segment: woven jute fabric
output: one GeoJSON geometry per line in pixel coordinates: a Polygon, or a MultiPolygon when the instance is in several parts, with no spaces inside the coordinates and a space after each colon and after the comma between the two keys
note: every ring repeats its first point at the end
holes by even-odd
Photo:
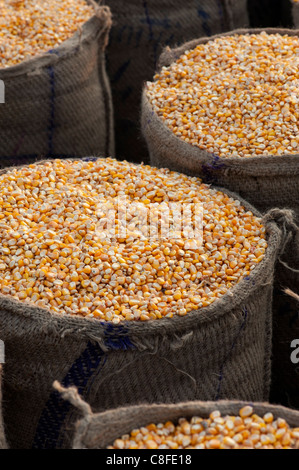
{"type": "Polygon", "coordinates": [[[0,78],[5,84],[5,103],[1,104],[0,115],[1,142],[0,149],[0,167],[31,162],[47,157],[82,156],[90,155],[109,156],[114,154],[113,110],[110,86],[106,71],[106,63],[105,52],[112,20],[109,8],[96,6],[95,15],[88,21],[68,40],[55,49],[14,66],[0,70],[0,78]]]}
{"type": "MultiPolygon", "coordinates": [[[[269,156],[263,156],[244,158],[231,157],[221,158],[189,144],[176,136],[163,122],[153,110],[144,90],[142,101],[142,129],[149,148],[151,164],[157,167],[165,167],[191,175],[201,177],[204,182],[220,185],[237,193],[263,213],[273,208],[287,208],[294,211],[299,222],[299,155],[269,156]]],[[[272,400],[285,405],[299,407],[299,377],[296,364],[292,363],[290,359],[290,345],[292,340],[299,337],[299,326],[298,303],[295,299],[288,298],[284,291],[286,287],[298,292],[299,286],[299,274],[280,263],[277,267],[275,278],[275,288],[273,308],[274,325],[273,358],[273,377],[272,400]]],[[[159,59],[159,67],[171,65],[186,49],[191,49],[214,38],[234,34],[241,34],[260,33],[262,29],[234,30],[224,35],[217,35],[212,38],[203,38],[194,40],[176,49],[166,49],[159,59]]],[[[294,235],[293,239],[281,260],[293,269],[299,269],[299,243],[298,236],[294,235]]],[[[265,32],[294,35],[298,37],[298,31],[286,29],[268,28],[265,32]]]]}
{"type": "Polygon", "coordinates": [[[287,294],[284,290],[289,289],[295,293],[299,294],[299,238],[298,233],[292,236],[292,241],[287,247],[285,253],[281,259],[282,262],[277,263],[274,284],[273,317],[273,339],[272,378],[271,393],[270,398],[272,402],[279,403],[299,410],[299,364],[291,361],[291,354],[293,350],[290,345],[294,339],[299,339],[299,304],[298,300],[287,294]]]}
{"type": "Polygon", "coordinates": [[[113,444],[114,440],[134,430],[152,423],[157,424],[166,422],[170,420],[176,424],[180,418],[190,419],[195,416],[200,418],[207,419],[212,412],[216,410],[220,411],[222,416],[239,416],[239,412],[242,407],[249,405],[253,407],[255,413],[262,417],[267,413],[272,413],[275,419],[281,418],[286,420],[289,426],[294,427],[299,427],[299,411],[292,410],[282,406],[275,406],[265,402],[231,401],[227,400],[213,401],[197,401],[189,402],[187,401],[175,404],[156,404],[150,405],[144,404],[128,407],[122,407],[101,413],[93,413],[89,405],[83,401],[75,387],[64,388],[58,383],[54,383],[55,388],[59,391],[64,399],[69,401],[73,405],[78,408],[83,416],[76,424],[73,442],[73,449],[104,449],[113,444]]]}
{"type": "Polygon", "coordinates": [[[264,27],[291,27],[290,16],[289,10],[291,9],[290,0],[248,0],[248,13],[251,27],[261,28],[264,27]]]}
{"type": "MultiPolygon", "coordinates": [[[[0,338],[5,342],[6,358],[6,372],[4,378],[4,415],[9,443],[14,448],[65,448],[70,446],[76,414],[51,386],[56,379],[65,387],[72,385],[78,388],[80,394],[97,412],[118,407],[140,403],[174,403],[186,400],[216,400],[225,398],[258,401],[268,400],[270,387],[272,323],[271,311],[274,267],[276,260],[284,246],[289,228],[282,222],[278,227],[276,220],[286,218],[282,211],[267,214],[266,224],[268,245],[264,259],[256,266],[251,275],[245,278],[221,298],[209,306],[189,313],[184,317],[178,316],[145,322],[129,321],[116,325],[94,319],[64,314],[53,314],[46,310],[20,302],[10,297],[0,295],[0,338]]],[[[224,191],[256,215],[261,216],[253,207],[232,193],[224,191]]]]}
{"type": "Polygon", "coordinates": [[[299,27],[299,3],[294,1],[295,0],[290,0],[292,4],[291,10],[292,20],[294,28],[298,29],[299,27]]]}
{"type": "Polygon", "coordinates": [[[140,131],[140,105],[143,83],[147,80],[151,80],[155,70],[157,60],[163,48],[168,45],[176,46],[196,37],[215,34],[239,27],[248,27],[248,20],[246,0],[186,0],[182,2],[175,0],[127,0],[124,4],[122,0],[106,0],[105,3],[110,6],[113,17],[113,22],[107,52],[107,69],[111,84],[114,104],[115,118],[116,154],[121,158],[137,162],[148,162],[148,153],[140,131]]]}
{"type": "Polygon", "coordinates": [[[0,449],[6,449],[7,447],[7,443],[6,443],[4,426],[3,422],[2,411],[2,366],[0,363],[0,449]]]}

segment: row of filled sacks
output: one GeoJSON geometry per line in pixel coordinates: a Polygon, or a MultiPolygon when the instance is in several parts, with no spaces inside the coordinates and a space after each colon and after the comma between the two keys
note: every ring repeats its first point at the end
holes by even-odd
{"type": "MultiPolygon", "coordinates": [[[[255,400],[267,400],[269,396],[272,318],[271,302],[274,265],[278,256],[286,256],[289,265],[288,249],[293,258],[296,253],[296,237],[297,229],[291,212],[280,210],[273,210],[265,217],[264,223],[267,228],[268,246],[265,259],[259,267],[260,271],[246,277],[235,289],[227,293],[226,302],[230,309],[238,308],[238,313],[234,310],[231,317],[227,314],[224,321],[236,319],[234,326],[215,323],[208,334],[202,324],[229,311],[219,299],[212,306],[199,309],[200,313],[180,318],[155,319],[156,324],[150,337],[145,326],[131,322],[128,328],[112,324],[110,320],[98,323],[87,318],[72,318],[69,324],[69,316],[54,316],[47,311],[38,312],[31,306],[23,306],[7,297],[3,298],[3,317],[0,334],[8,345],[7,380],[4,390],[7,397],[5,415],[11,442],[16,446],[57,447],[67,438],[63,428],[73,421],[66,406],[58,405],[57,395],[50,393],[51,381],[58,378],[65,385],[73,384],[81,387],[89,401],[93,401],[95,408],[99,410],[136,402],[136,391],[144,392],[149,381],[153,387],[148,390],[147,402],[182,400],[177,383],[189,381],[184,387],[189,389],[190,399],[232,398],[255,400]],[[197,365],[199,343],[209,356],[197,365]],[[111,382],[111,389],[106,400],[102,387],[106,380],[111,382]],[[137,353],[123,360],[120,352],[137,349],[137,353]],[[220,336],[226,341],[224,334],[228,334],[226,346],[215,346],[220,336]],[[24,437],[17,425],[21,420],[28,429],[24,437]],[[170,325],[175,325],[169,334],[171,346],[167,343],[164,335],[170,325]],[[138,354],[143,350],[150,361],[147,368],[144,358],[138,354]],[[126,364],[132,364],[133,379],[127,372],[126,364]],[[63,343],[69,334],[73,347],[63,343]],[[250,370],[251,378],[247,379],[244,370],[250,370]],[[168,388],[170,375],[175,382],[168,388]],[[122,362],[113,365],[112,357],[122,362]],[[167,375],[165,363],[172,369],[167,375]],[[191,323],[193,319],[198,326],[198,331],[191,323]],[[254,330],[250,335],[249,319],[254,330]],[[217,357],[212,365],[213,350],[217,357]],[[256,297],[252,305],[249,295],[256,297]],[[244,350],[245,358],[240,354],[239,349],[244,350]],[[28,337],[32,339],[28,350],[28,337]],[[25,408],[21,406],[21,402],[27,403],[25,408]],[[63,369],[54,370],[54,365],[63,369]],[[236,369],[243,375],[239,378],[236,369]],[[169,397],[169,388],[174,396],[169,397]],[[160,349],[163,344],[167,350],[160,349]],[[38,384],[43,384],[41,391],[38,384]],[[115,390],[122,390],[115,395],[115,390]],[[163,368],[159,374],[158,367],[163,368]],[[82,340],[82,348],[78,346],[82,340]]],[[[290,343],[294,338],[296,330],[282,317],[283,324],[277,330],[277,346],[283,346],[283,353],[276,356],[283,366],[276,367],[274,374],[285,374],[278,387],[283,393],[288,392],[287,387],[296,395],[295,365],[290,361],[290,343]],[[289,386],[284,379],[287,372],[292,382],[289,386]],[[286,334],[286,339],[281,340],[281,334],[286,334]]],[[[244,189],[244,198],[254,203],[263,212],[271,207],[292,207],[293,199],[284,196],[285,192],[280,186],[271,192],[272,202],[265,207],[258,205],[269,200],[264,194],[258,199],[256,190],[243,182],[235,191],[241,193],[244,189]],[[278,194],[278,201],[273,197],[274,193],[278,194]]],[[[153,132],[147,138],[152,157],[152,147],[157,141],[158,152],[167,147],[165,137],[159,141],[160,132],[167,132],[164,125],[151,109],[151,114],[145,125],[145,132],[153,132]]],[[[222,170],[226,164],[226,157],[209,160],[212,156],[207,155],[207,170],[202,180],[211,183],[210,176],[216,168],[222,170]]],[[[172,155],[179,161],[189,155],[179,147],[185,143],[171,134],[170,139],[175,139],[172,155]]],[[[259,213],[236,195],[231,196],[259,218],[259,213]]],[[[296,193],[296,170],[294,164],[291,187],[288,179],[284,178],[289,192],[293,186],[296,193]]],[[[163,166],[173,168],[172,162],[164,158],[163,166]]],[[[286,297],[282,295],[283,312],[286,316],[286,297]]],[[[80,182],[85,179],[88,167],[84,167],[80,182]]],[[[133,310],[126,313],[125,320],[132,319],[133,310]]],[[[163,186],[156,199],[163,200],[163,186]]],[[[238,181],[237,175],[242,175],[240,168],[232,179],[238,181]]],[[[153,196],[151,187],[147,192],[150,201],[153,196]]],[[[170,290],[170,295],[179,296],[180,292],[170,290]]],[[[263,174],[259,168],[257,177],[263,180],[263,174]]],[[[288,278],[283,287],[292,287],[288,278]]],[[[121,167],[113,175],[125,172],[121,167]]],[[[184,165],[183,173],[191,173],[184,165]]],[[[50,176],[55,178],[55,172],[48,172],[50,176]]],[[[242,159],[238,158],[238,165],[242,166],[242,159]]],[[[169,185],[177,189],[175,182],[169,185]]],[[[274,324],[280,317],[274,316],[274,324]]],[[[295,311],[291,318],[296,321],[295,311]]],[[[195,171],[200,169],[200,160],[195,171]]],[[[281,180],[273,178],[275,184],[281,180]]],[[[139,175],[139,182],[145,177],[139,175]]],[[[289,267],[282,265],[286,269],[289,274],[289,267]]],[[[217,171],[220,180],[222,173],[217,171]]],[[[8,214],[6,223],[11,220],[8,214]]],[[[221,181],[222,186],[229,184],[221,181]]],[[[264,186],[270,188],[268,182],[264,186]]]]}
{"type": "MultiPolygon", "coordinates": [[[[135,162],[148,161],[147,149],[141,134],[139,122],[140,110],[139,105],[144,81],[151,80],[162,48],[168,45],[173,47],[195,38],[212,35],[242,27],[248,27],[250,22],[258,26],[268,26],[261,19],[261,12],[253,2],[224,0],[185,2],[183,6],[174,5],[170,0],[154,3],[130,1],[123,10],[118,0],[107,3],[107,7],[95,7],[95,1],[79,22],[69,25],[69,38],[61,44],[60,29],[55,22],[63,18],[64,13],[60,10],[60,17],[52,22],[53,33],[52,42],[42,43],[39,50],[32,37],[24,51],[17,40],[14,48],[14,40],[8,45],[4,43],[0,71],[0,78],[4,84],[6,106],[1,105],[1,166],[23,163],[41,158],[56,156],[81,156],[90,155],[113,156],[116,148],[117,158],[125,158],[135,162]],[[80,24],[74,36],[70,33],[80,24]],[[84,22],[88,15],[95,17],[84,22]],[[38,54],[45,51],[42,57],[38,54]]],[[[3,16],[3,27],[13,28],[15,10],[3,16]]],[[[292,20],[284,20],[284,24],[296,27],[297,2],[293,1],[292,20]]],[[[273,5],[273,11],[281,11],[281,7],[273,5]]],[[[265,12],[270,8],[268,4],[261,6],[265,12]]],[[[67,8],[71,9],[72,1],[68,0],[67,8]]],[[[25,13],[21,11],[21,22],[25,13]]],[[[39,18],[37,26],[42,28],[39,18]]],[[[1,99],[4,92],[1,85],[1,99]]],[[[40,31],[48,37],[48,32],[40,31]]],[[[283,5],[291,3],[284,0],[283,5]]],[[[7,2],[3,0],[3,8],[7,2]]]]}
{"type": "Polygon", "coordinates": [[[74,411],[51,386],[56,379],[65,387],[76,386],[82,396],[96,412],[139,403],[174,403],[182,401],[232,399],[267,402],[270,396],[272,343],[272,301],[275,266],[287,245],[294,249],[291,239],[295,226],[285,210],[270,210],[264,217],[237,194],[205,184],[199,179],[174,172],[105,158],[85,158],[81,160],[51,160],[33,165],[2,170],[0,184],[3,209],[0,224],[1,247],[0,318],[0,337],[5,346],[3,410],[8,443],[11,448],[58,448],[70,446],[72,425],[76,417],[74,411]],[[166,215],[170,233],[159,232],[153,237],[146,235],[149,217],[156,220],[166,215]],[[111,234],[108,221],[117,221],[119,231],[111,234]],[[150,208],[146,215],[143,210],[135,225],[136,208],[150,208]],[[122,213],[125,208],[130,224],[122,226],[122,213]],[[178,211],[182,218],[177,224],[178,211]]]}
{"type": "Polygon", "coordinates": [[[291,229],[290,244],[285,245],[284,252],[280,254],[276,268],[273,310],[273,374],[272,399],[291,406],[299,407],[297,361],[291,361],[292,345],[298,338],[299,329],[298,302],[296,295],[290,296],[284,292],[288,288],[296,294],[299,288],[298,224],[299,212],[298,137],[297,70],[293,66],[298,60],[299,33],[295,30],[271,28],[271,29],[238,30],[209,38],[196,39],[174,49],[167,48],[160,57],[158,70],[153,80],[145,85],[142,100],[142,130],[148,146],[151,165],[158,167],[164,167],[201,178],[204,182],[224,187],[238,194],[264,214],[270,210],[284,210],[286,217],[281,223],[284,230],[291,229]]]}
{"type": "Polygon", "coordinates": [[[169,0],[150,2],[129,1],[124,8],[121,2],[108,2],[106,6],[97,5],[96,2],[80,0],[75,9],[73,0],[69,0],[61,6],[61,2],[29,2],[17,7],[6,0],[1,0],[2,14],[1,26],[6,32],[1,38],[0,79],[0,93],[1,111],[0,116],[1,138],[0,149],[1,167],[31,162],[43,158],[92,155],[101,156],[113,156],[116,148],[118,157],[140,162],[147,160],[147,150],[141,138],[139,122],[139,106],[143,81],[151,79],[162,47],[169,44],[176,45],[200,35],[209,35],[248,25],[246,1],[216,0],[208,1],[190,1],[181,6],[169,0]],[[15,34],[15,23],[21,24],[19,34],[15,34]]]}

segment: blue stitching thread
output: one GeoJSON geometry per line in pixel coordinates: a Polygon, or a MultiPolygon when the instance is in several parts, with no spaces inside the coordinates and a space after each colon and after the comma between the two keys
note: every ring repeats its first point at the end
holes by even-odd
{"type": "Polygon", "coordinates": [[[225,30],[224,17],[224,9],[223,0],[217,0],[218,5],[218,9],[221,22],[221,30],[223,31],[225,30]]]}
{"type": "Polygon", "coordinates": [[[121,94],[121,100],[124,101],[129,98],[129,97],[132,93],[133,92],[133,88],[129,86],[124,90],[121,94]]]}
{"type": "MultiPolygon", "coordinates": [[[[49,135],[49,139],[48,152],[50,156],[52,154],[53,146],[53,132],[54,126],[55,96],[55,81],[54,70],[52,66],[51,66],[47,68],[49,76],[50,76],[51,94],[50,120],[50,124],[48,129],[49,135]]],[[[17,153],[19,149],[20,149],[25,137],[24,133],[20,138],[13,152],[13,157],[17,157],[17,153]]],[[[59,55],[58,51],[53,49],[48,51],[48,53],[53,54],[59,55]]],[[[19,155],[18,158],[26,157],[26,155],[19,155]]],[[[35,154],[34,157],[36,156],[35,154]]]]}
{"type": "Polygon", "coordinates": [[[143,35],[143,30],[141,27],[136,34],[136,38],[135,38],[136,40],[135,47],[139,47],[142,35],[143,35]]]}
{"type": "Polygon", "coordinates": [[[127,331],[122,325],[112,325],[108,323],[106,326],[106,330],[104,334],[105,336],[105,343],[107,347],[111,350],[124,350],[126,351],[131,349],[135,349],[134,344],[130,340],[128,336],[123,334],[127,331]]]}
{"type": "Polygon", "coordinates": [[[94,162],[98,160],[98,157],[85,157],[81,159],[83,161],[88,162],[92,161],[90,162],[94,162]]]}
{"type": "Polygon", "coordinates": [[[217,155],[213,154],[211,156],[211,163],[206,164],[202,165],[202,170],[204,177],[204,183],[214,184],[217,183],[217,177],[215,173],[215,170],[223,169],[225,168],[225,164],[221,158],[217,155]]]}
{"type": "Polygon", "coordinates": [[[152,21],[150,17],[149,12],[148,5],[146,0],[143,0],[143,4],[145,12],[146,20],[147,26],[148,24],[149,32],[149,41],[152,41],[154,38],[152,26],[152,21]]]}
{"type": "Polygon", "coordinates": [[[211,36],[212,32],[207,22],[207,21],[210,17],[206,11],[200,6],[199,7],[197,10],[197,13],[200,18],[202,19],[202,27],[205,32],[207,36],[211,36]]]}
{"type": "Polygon", "coordinates": [[[48,154],[50,157],[53,152],[53,133],[54,125],[55,103],[55,76],[53,67],[52,66],[48,68],[48,71],[50,78],[51,95],[50,100],[50,118],[48,132],[49,132],[48,149],[48,154]]]}
{"type": "MultiPolygon", "coordinates": [[[[54,449],[61,447],[60,431],[72,407],[67,401],[63,400],[57,391],[52,391],[39,420],[34,439],[32,449],[54,449]]],[[[83,396],[88,382],[100,372],[106,363],[107,356],[98,345],[89,342],[81,355],[75,361],[64,378],[61,382],[62,386],[66,387],[74,385],[78,390],[79,394],[83,396]]],[[[100,323],[105,329],[104,333],[105,345],[109,350],[124,350],[135,349],[135,347],[126,334],[127,330],[125,326],[114,326],[101,322],[100,323]]]]}
{"type": "Polygon", "coordinates": [[[118,31],[117,38],[117,42],[120,43],[122,42],[122,35],[125,30],[127,27],[127,25],[125,25],[118,31]]]}
{"type": "Polygon", "coordinates": [[[243,313],[243,319],[238,333],[232,344],[231,348],[223,362],[223,363],[220,368],[219,375],[219,379],[216,396],[215,401],[219,400],[219,396],[220,396],[222,382],[224,377],[223,376],[223,371],[226,364],[228,360],[236,345],[237,341],[243,330],[245,326],[247,320],[248,314],[246,307],[244,307],[242,311],[243,313]]]}
{"type": "MultiPolygon", "coordinates": [[[[70,403],[62,399],[57,391],[53,391],[50,395],[47,403],[42,413],[37,427],[32,449],[51,449],[56,447],[58,442],[61,427],[66,418],[68,413],[71,409],[70,403]]],[[[104,352],[97,346],[89,342],[86,348],[81,355],[73,364],[61,383],[65,387],[72,385],[76,386],[81,395],[89,379],[96,370],[104,358],[104,352]]]]}
{"type": "Polygon", "coordinates": [[[122,77],[124,73],[125,73],[131,62],[131,59],[125,61],[117,70],[113,77],[111,79],[111,83],[117,83],[122,77]]]}
{"type": "MultiPolygon", "coordinates": [[[[47,68],[50,79],[50,93],[51,91],[50,100],[50,117],[48,131],[49,138],[48,141],[48,156],[51,156],[53,153],[53,140],[54,128],[55,106],[55,76],[54,67],[50,66],[47,68]]],[[[59,55],[58,51],[54,49],[52,49],[48,51],[48,53],[53,54],[59,55]]]]}

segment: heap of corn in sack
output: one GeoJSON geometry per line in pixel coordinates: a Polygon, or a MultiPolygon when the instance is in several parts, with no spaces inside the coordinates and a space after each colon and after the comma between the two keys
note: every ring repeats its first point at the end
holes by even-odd
{"type": "Polygon", "coordinates": [[[83,0],[48,1],[36,0],[0,0],[1,17],[0,22],[1,35],[0,40],[0,99],[1,103],[0,122],[1,134],[0,163],[1,167],[29,163],[45,157],[62,156],[81,156],[91,155],[111,156],[114,152],[113,116],[110,86],[106,72],[105,59],[105,50],[111,25],[111,14],[108,7],[91,6],[83,0]]]}
{"type": "MultiPolygon", "coordinates": [[[[158,167],[165,167],[191,175],[202,177],[204,182],[220,185],[238,193],[263,213],[272,208],[287,208],[294,211],[299,219],[298,193],[299,189],[299,151],[298,122],[299,116],[298,83],[299,38],[297,32],[292,30],[269,29],[265,30],[238,30],[222,35],[192,41],[175,50],[167,49],[161,57],[160,68],[153,81],[146,84],[143,95],[142,108],[142,128],[150,151],[151,163],[158,167]]],[[[294,364],[290,361],[290,345],[299,330],[299,321],[296,301],[284,295],[284,288],[289,288],[296,291],[299,280],[298,274],[288,268],[299,269],[299,240],[290,210],[286,219],[293,232],[282,257],[277,269],[274,308],[274,360],[273,400],[288,405],[299,406],[298,397],[299,384],[294,364]]]]}
{"type": "Polygon", "coordinates": [[[54,160],[2,171],[0,182],[2,211],[0,225],[1,246],[0,319],[0,338],[5,342],[6,354],[4,385],[4,414],[9,442],[13,448],[59,448],[69,446],[75,415],[51,386],[56,379],[64,386],[74,385],[96,411],[144,402],[179,402],[185,400],[233,398],[256,401],[269,400],[272,319],[271,310],[274,266],[286,236],[274,221],[278,214],[269,214],[262,221],[258,212],[236,195],[202,184],[201,180],[177,173],[115,160],[86,158],[82,160],[54,160]],[[169,233],[163,229],[169,221],[169,233]],[[202,237],[197,231],[202,225],[202,237]]]}
{"type": "Polygon", "coordinates": [[[148,153],[140,129],[140,101],[144,82],[151,79],[155,71],[157,59],[165,46],[176,46],[196,37],[215,34],[241,27],[249,27],[246,0],[187,0],[181,3],[174,0],[153,0],[149,1],[127,0],[124,8],[122,0],[109,0],[105,2],[112,9],[113,21],[107,51],[107,70],[110,80],[114,103],[116,146],[116,154],[120,158],[139,163],[148,161],[148,153]]]}
{"type": "Polygon", "coordinates": [[[120,408],[100,413],[93,413],[90,407],[80,396],[74,387],[65,388],[55,381],[54,386],[61,394],[67,400],[80,410],[82,417],[77,423],[73,441],[74,449],[172,449],[299,449],[299,412],[280,406],[276,406],[265,403],[252,403],[236,401],[202,402],[197,401],[166,405],[140,405],[120,408]]]}
{"type": "Polygon", "coordinates": [[[287,207],[299,211],[297,196],[298,184],[298,159],[299,139],[297,133],[298,109],[297,88],[298,72],[295,64],[299,57],[299,39],[297,33],[291,30],[269,29],[265,30],[238,30],[222,35],[194,40],[174,50],[166,49],[160,60],[160,68],[153,81],[146,84],[143,95],[143,110],[142,119],[143,131],[149,147],[152,165],[166,166],[172,169],[201,177],[208,183],[218,184],[238,193],[263,212],[273,207],[287,207]]]}
{"type": "Polygon", "coordinates": [[[2,364],[0,364],[0,449],[6,449],[7,447],[7,443],[6,443],[4,426],[3,422],[2,411],[2,364]]]}

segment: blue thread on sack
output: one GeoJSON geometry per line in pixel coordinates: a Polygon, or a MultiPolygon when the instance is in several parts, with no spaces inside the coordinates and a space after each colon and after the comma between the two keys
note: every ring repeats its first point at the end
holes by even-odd
{"type": "Polygon", "coordinates": [[[153,45],[154,62],[155,66],[158,60],[159,50],[159,49],[161,45],[163,42],[163,33],[164,32],[160,31],[158,36],[154,42],[153,45]]]}
{"type": "Polygon", "coordinates": [[[153,40],[153,36],[152,21],[150,17],[149,12],[148,5],[146,0],[143,0],[143,5],[145,12],[146,22],[148,26],[149,32],[149,40],[151,41],[153,40]]]}
{"type": "Polygon", "coordinates": [[[82,161],[89,162],[94,162],[98,160],[98,157],[85,157],[81,159],[82,161]]]}
{"type": "Polygon", "coordinates": [[[255,286],[256,283],[255,283],[254,279],[251,278],[249,274],[248,276],[244,277],[244,280],[249,281],[250,281],[253,286],[255,286]]]}
{"type": "MultiPolygon", "coordinates": [[[[175,25],[171,27],[171,23],[168,17],[163,17],[165,18],[154,18],[156,19],[150,18],[151,31],[153,32],[153,26],[158,26],[160,31],[162,29],[166,30],[171,29],[172,31],[174,27],[177,27],[175,25]]],[[[148,25],[149,23],[147,18],[143,19],[141,17],[140,22],[143,24],[148,25]]],[[[154,35],[153,33],[152,39],[154,39],[154,35]]]]}
{"type": "Polygon", "coordinates": [[[104,335],[105,335],[105,343],[107,347],[111,350],[126,350],[135,349],[134,344],[130,340],[127,334],[127,329],[122,325],[112,325],[108,323],[106,327],[104,335]]]}
{"type": "MultiPolygon", "coordinates": [[[[47,69],[49,75],[50,81],[50,117],[48,131],[48,156],[52,156],[53,154],[53,141],[54,129],[55,107],[55,74],[54,67],[50,65],[47,69]]],[[[58,51],[54,49],[52,49],[47,52],[50,54],[54,54],[59,55],[58,51]]]]}
{"type": "Polygon", "coordinates": [[[133,33],[134,31],[132,26],[129,26],[129,31],[127,39],[127,45],[130,45],[131,44],[132,36],[133,38],[133,33]]]}
{"type": "Polygon", "coordinates": [[[131,59],[130,59],[126,61],[119,67],[114,75],[113,77],[112,75],[111,82],[112,84],[116,83],[121,79],[123,75],[126,71],[131,63],[131,59]]]}
{"type": "Polygon", "coordinates": [[[243,330],[245,326],[247,320],[248,314],[246,307],[244,307],[242,311],[243,315],[242,314],[243,317],[241,325],[236,337],[234,340],[232,345],[229,351],[220,368],[219,375],[219,379],[215,400],[219,400],[221,389],[222,384],[224,376],[223,374],[224,368],[236,345],[237,341],[243,330]]]}
{"type": "Polygon", "coordinates": [[[151,18],[149,11],[147,0],[143,0],[143,5],[145,13],[145,19],[140,19],[141,23],[145,23],[148,27],[149,32],[149,36],[148,41],[153,44],[153,60],[156,65],[158,58],[158,51],[160,44],[162,40],[162,34],[161,29],[167,30],[172,27],[168,17],[165,17],[161,19],[151,18]],[[153,26],[157,27],[160,34],[160,39],[155,37],[154,33],[153,26]]]}
{"type": "MultiPolygon", "coordinates": [[[[55,449],[61,447],[60,433],[63,425],[73,407],[67,401],[63,400],[57,391],[53,391],[50,395],[39,420],[34,439],[32,449],[55,449]]],[[[107,359],[107,354],[96,344],[89,342],[83,352],[75,361],[64,378],[61,382],[63,387],[75,386],[78,390],[79,394],[84,397],[84,393],[87,386],[94,376],[98,376],[105,364],[107,359]]],[[[134,344],[130,341],[126,327],[122,325],[118,326],[113,326],[108,323],[98,322],[104,329],[104,333],[105,345],[110,351],[129,350],[135,349],[134,344]]],[[[89,388],[93,385],[90,383],[89,388]]]]}
{"type": "MultiPolygon", "coordinates": [[[[37,428],[33,444],[33,448],[40,449],[55,448],[58,442],[61,426],[67,416],[71,406],[68,402],[62,399],[57,391],[53,391],[50,396],[46,405],[41,415],[37,428]]],[[[82,394],[87,383],[92,374],[96,371],[104,357],[104,352],[96,345],[89,342],[86,348],[77,360],[73,364],[64,378],[60,383],[65,387],[73,385],[77,387],[79,394],[82,394]]]]}
{"type": "Polygon", "coordinates": [[[147,121],[145,125],[144,130],[149,126],[152,121],[153,116],[154,118],[155,112],[153,111],[151,111],[151,113],[150,117],[147,121]]]}
{"type": "Polygon", "coordinates": [[[203,164],[201,169],[204,177],[204,182],[210,184],[216,184],[218,179],[216,174],[215,171],[222,169],[222,171],[225,167],[225,164],[221,158],[217,155],[213,154],[211,154],[210,163],[206,164],[203,164]]]}
{"type": "Polygon", "coordinates": [[[127,100],[131,95],[133,92],[133,88],[130,86],[126,87],[121,93],[121,101],[123,102],[127,100]]]}
{"type": "Polygon", "coordinates": [[[207,36],[211,36],[212,32],[210,27],[208,23],[208,21],[210,18],[209,14],[200,6],[199,6],[197,10],[197,13],[200,18],[201,18],[202,22],[202,27],[205,32],[207,36]]]}
{"type": "Polygon", "coordinates": [[[135,47],[139,47],[142,35],[144,31],[143,32],[143,28],[140,28],[136,34],[136,40],[135,47]]]}
{"type": "Polygon", "coordinates": [[[55,104],[55,76],[54,69],[52,66],[48,68],[48,72],[50,77],[50,85],[51,89],[50,102],[50,118],[48,131],[49,135],[48,146],[48,155],[51,156],[53,152],[53,134],[54,126],[55,104]]]}
{"type": "Polygon", "coordinates": [[[125,25],[121,28],[120,29],[117,35],[117,42],[120,43],[122,42],[122,35],[123,33],[127,27],[127,25],[125,25]]]}
{"type": "Polygon", "coordinates": [[[225,31],[226,27],[225,29],[224,16],[224,12],[225,6],[223,2],[223,0],[217,0],[218,6],[219,15],[221,23],[221,31],[225,31]]]}
{"type": "MultiPolygon", "coordinates": [[[[174,41],[175,37],[173,33],[169,38],[165,40],[165,46],[171,45],[174,41]]],[[[181,38],[176,40],[178,41],[176,42],[180,43],[181,42],[181,38]]]]}

